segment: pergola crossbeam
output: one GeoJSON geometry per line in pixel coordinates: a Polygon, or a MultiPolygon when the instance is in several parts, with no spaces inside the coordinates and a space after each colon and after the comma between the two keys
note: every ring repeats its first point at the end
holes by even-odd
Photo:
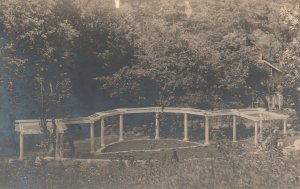
{"type": "Polygon", "coordinates": [[[68,125],[75,124],[89,124],[93,122],[89,117],[79,117],[77,118],[70,118],[62,120],[63,123],[68,125]]]}
{"type": "MultiPolygon", "coordinates": [[[[120,108],[107,111],[97,112],[87,117],[83,117],[60,119],[49,119],[45,120],[46,125],[48,130],[53,130],[53,124],[57,125],[56,131],[57,137],[67,129],[66,125],[81,124],[89,124],[90,128],[91,153],[95,152],[95,146],[94,142],[95,136],[95,122],[100,121],[100,129],[101,147],[105,146],[104,141],[104,133],[105,123],[103,119],[114,116],[119,116],[119,141],[123,141],[124,129],[124,117],[126,114],[153,113],[155,114],[155,139],[160,139],[159,132],[159,113],[168,113],[183,114],[184,122],[183,121],[184,129],[184,140],[188,140],[188,115],[196,115],[204,117],[205,127],[205,139],[204,144],[209,145],[209,121],[211,117],[220,116],[232,116],[233,122],[233,141],[236,142],[236,117],[248,119],[254,122],[255,128],[255,143],[257,146],[258,140],[258,122],[261,130],[263,121],[268,120],[283,120],[284,135],[286,133],[287,125],[287,120],[289,116],[273,112],[269,112],[262,108],[250,109],[238,109],[216,110],[211,111],[192,108],[164,107],[148,107],[144,108],[120,108]]],[[[42,121],[39,119],[33,119],[29,120],[15,120],[15,131],[20,132],[20,159],[23,159],[24,149],[24,139],[23,135],[30,134],[43,134],[42,125],[42,121]]]]}
{"type": "Polygon", "coordinates": [[[269,117],[274,120],[278,120],[287,119],[290,117],[287,115],[280,114],[273,112],[264,111],[263,113],[262,111],[262,116],[265,117],[263,116],[268,117],[269,117]]]}
{"type": "Polygon", "coordinates": [[[237,116],[241,116],[240,117],[248,119],[253,121],[257,121],[259,118],[252,116],[249,115],[244,113],[239,112],[239,113],[234,114],[237,116]]]}

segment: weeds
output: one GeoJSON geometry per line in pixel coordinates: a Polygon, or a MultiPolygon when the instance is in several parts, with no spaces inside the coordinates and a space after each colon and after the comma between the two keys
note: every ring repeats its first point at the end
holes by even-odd
{"type": "Polygon", "coordinates": [[[17,161],[9,163],[3,161],[1,164],[0,176],[1,188],[8,188],[21,189],[58,188],[68,189],[85,188],[89,189],[98,188],[162,188],[166,189],[171,188],[240,188],[299,188],[300,164],[299,158],[294,156],[284,157],[279,150],[265,150],[258,153],[245,153],[242,144],[232,143],[224,141],[218,145],[217,151],[223,156],[217,156],[213,153],[206,154],[206,158],[191,161],[189,160],[182,160],[179,154],[175,151],[164,156],[163,161],[153,161],[137,162],[132,154],[131,160],[127,164],[121,155],[118,161],[112,161],[107,165],[103,165],[99,163],[59,162],[44,162],[37,164],[32,160],[26,167],[24,163],[17,161]]]}

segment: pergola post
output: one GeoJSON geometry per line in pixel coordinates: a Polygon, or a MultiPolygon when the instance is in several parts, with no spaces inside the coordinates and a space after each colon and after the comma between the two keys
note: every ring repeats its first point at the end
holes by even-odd
{"type": "Polygon", "coordinates": [[[63,134],[65,133],[60,133],[60,140],[59,145],[60,143],[59,152],[59,157],[62,158],[63,158],[64,154],[63,149],[63,134]]]}
{"type": "Polygon", "coordinates": [[[208,145],[209,145],[209,117],[207,116],[205,116],[205,143],[203,144],[208,145]]]}
{"type": "Polygon", "coordinates": [[[258,124],[256,120],[254,124],[255,124],[255,129],[254,142],[255,146],[257,146],[258,142],[258,124]]]}
{"type": "Polygon", "coordinates": [[[123,141],[124,140],[123,137],[123,114],[120,114],[119,129],[119,142],[123,141]]]}
{"type": "Polygon", "coordinates": [[[186,112],[184,115],[184,141],[188,141],[188,115],[186,112]]]}
{"type": "Polygon", "coordinates": [[[24,133],[20,132],[20,150],[19,159],[22,160],[23,160],[24,152],[24,139],[23,134],[24,133]]]}
{"type": "Polygon", "coordinates": [[[155,139],[159,139],[160,138],[159,133],[159,114],[160,113],[156,112],[155,117],[155,139]]]}
{"type": "Polygon", "coordinates": [[[262,132],[263,126],[263,118],[261,113],[260,116],[260,131],[259,129],[260,135],[260,142],[262,142],[263,138],[262,132]]]}
{"type": "Polygon", "coordinates": [[[100,132],[100,146],[103,147],[105,146],[104,139],[104,127],[105,125],[104,118],[101,119],[100,132]]]}
{"type": "Polygon", "coordinates": [[[287,125],[287,120],[285,118],[283,121],[283,134],[286,135],[287,125]]]}
{"type": "Polygon", "coordinates": [[[59,137],[58,128],[56,128],[55,144],[55,158],[58,159],[59,157],[59,137]]]}
{"type": "Polygon", "coordinates": [[[56,131],[55,146],[55,158],[58,159],[62,157],[63,157],[62,146],[62,136],[63,136],[61,132],[63,131],[62,129],[63,127],[61,122],[60,124],[58,120],[55,120],[55,125],[53,125],[57,128],[55,129],[56,131]]]}
{"type": "Polygon", "coordinates": [[[283,96],[279,95],[278,96],[278,101],[279,111],[281,109],[281,105],[282,99],[281,97],[283,96]]]}
{"type": "Polygon", "coordinates": [[[90,126],[90,141],[91,153],[94,153],[95,152],[94,145],[94,123],[91,123],[90,126]]]}
{"type": "Polygon", "coordinates": [[[115,8],[118,8],[116,9],[120,8],[120,0],[115,0],[115,8]]]}
{"type": "Polygon", "coordinates": [[[236,142],[236,115],[233,115],[233,142],[236,142]]]}

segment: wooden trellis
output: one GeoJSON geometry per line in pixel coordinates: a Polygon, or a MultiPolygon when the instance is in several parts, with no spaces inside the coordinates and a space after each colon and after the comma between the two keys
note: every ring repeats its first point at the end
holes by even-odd
{"type": "MultiPolygon", "coordinates": [[[[263,127],[263,121],[274,120],[283,120],[283,133],[286,133],[287,120],[289,116],[265,110],[261,108],[251,109],[227,109],[214,111],[210,111],[192,108],[165,107],[163,110],[161,107],[147,107],[145,108],[125,108],[99,112],[87,117],[83,117],[64,119],[55,119],[55,124],[57,125],[56,134],[58,135],[66,130],[66,125],[81,124],[87,124],[90,128],[90,141],[91,153],[95,153],[94,134],[95,123],[99,123],[100,127],[100,141],[101,147],[105,147],[104,135],[105,123],[105,119],[114,116],[119,116],[119,141],[124,141],[124,116],[128,114],[153,113],[155,114],[155,139],[160,139],[159,133],[160,129],[159,122],[160,113],[168,113],[183,114],[184,118],[183,123],[184,130],[183,137],[185,141],[189,140],[188,135],[188,121],[189,115],[194,115],[204,117],[205,133],[205,139],[204,144],[209,146],[209,131],[211,118],[223,116],[232,116],[233,141],[236,141],[236,137],[237,117],[253,121],[255,129],[254,136],[254,142],[256,146],[258,143],[258,129],[263,127]]],[[[23,135],[36,134],[42,134],[41,121],[37,119],[35,120],[15,120],[15,130],[20,133],[20,159],[22,159],[24,154],[24,148],[23,135]]],[[[46,124],[48,128],[52,128],[53,120],[46,120],[46,124]]],[[[57,154],[55,155],[58,157],[61,155],[57,154]]]]}

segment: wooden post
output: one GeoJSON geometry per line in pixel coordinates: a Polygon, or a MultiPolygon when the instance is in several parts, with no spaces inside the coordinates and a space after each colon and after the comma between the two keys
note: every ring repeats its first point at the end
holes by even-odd
{"type": "Polygon", "coordinates": [[[205,143],[203,144],[208,145],[209,145],[209,117],[207,116],[205,116],[205,143]]]}
{"type": "Polygon", "coordinates": [[[115,0],[115,8],[118,8],[116,9],[120,8],[120,0],[115,0]]]}
{"type": "Polygon", "coordinates": [[[268,109],[270,108],[270,96],[268,95],[267,97],[268,109]]]}
{"type": "Polygon", "coordinates": [[[281,101],[282,103],[281,99],[281,95],[278,95],[278,106],[280,111],[281,107],[281,101]]]}
{"type": "Polygon", "coordinates": [[[262,142],[263,138],[262,132],[263,128],[263,117],[261,113],[260,116],[260,132],[259,130],[260,134],[260,142],[262,142]]]}
{"type": "Polygon", "coordinates": [[[64,133],[60,133],[59,136],[60,134],[60,138],[59,142],[60,140],[59,145],[59,158],[63,158],[64,156],[64,154],[63,149],[64,151],[63,146],[63,137],[64,133]]]}
{"type": "Polygon", "coordinates": [[[258,144],[258,124],[256,120],[255,122],[255,130],[254,143],[256,147],[258,144]]]}
{"type": "Polygon", "coordinates": [[[273,95],[272,98],[272,108],[275,109],[275,95],[273,95]]]}
{"type": "Polygon", "coordinates": [[[90,141],[91,153],[94,153],[95,152],[94,145],[94,123],[91,123],[90,128],[90,141]]]}
{"type": "Polygon", "coordinates": [[[104,128],[105,124],[104,119],[103,117],[101,120],[101,124],[100,128],[101,126],[100,131],[100,146],[103,147],[105,146],[104,139],[104,128]]]}
{"type": "Polygon", "coordinates": [[[284,126],[283,130],[283,134],[286,135],[287,125],[287,120],[285,120],[287,119],[283,120],[283,126],[284,126]]]}
{"type": "Polygon", "coordinates": [[[188,141],[188,115],[186,112],[184,115],[184,141],[188,141]]]}
{"type": "Polygon", "coordinates": [[[20,132],[20,152],[19,156],[20,154],[19,159],[22,160],[23,160],[24,152],[24,141],[23,134],[24,133],[20,132]]]}
{"type": "Polygon", "coordinates": [[[59,157],[59,137],[58,128],[56,125],[56,129],[55,144],[55,159],[58,159],[59,157]]]}
{"type": "Polygon", "coordinates": [[[123,141],[124,140],[123,137],[123,114],[120,114],[119,129],[119,142],[123,141]]]}
{"type": "Polygon", "coordinates": [[[159,133],[159,114],[160,113],[156,112],[155,117],[155,139],[159,139],[160,138],[159,133]]]}
{"type": "Polygon", "coordinates": [[[233,142],[236,142],[236,117],[237,116],[233,115],[233,142]]]}

